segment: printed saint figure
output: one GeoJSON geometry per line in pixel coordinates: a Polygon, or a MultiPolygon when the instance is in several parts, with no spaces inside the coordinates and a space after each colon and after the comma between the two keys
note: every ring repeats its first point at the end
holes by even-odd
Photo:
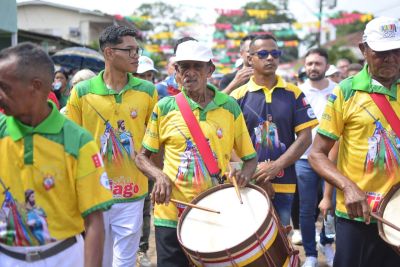
{"type": "Polygon", "coordinates": [[[117,123],[118,127],[118,131],[119,137],[121,143],[132,160],[134,160],[136,154],[135,154],[133,138],[132,134],[128,131],[126,129],[124,120],[118,120],[117,123]]]}

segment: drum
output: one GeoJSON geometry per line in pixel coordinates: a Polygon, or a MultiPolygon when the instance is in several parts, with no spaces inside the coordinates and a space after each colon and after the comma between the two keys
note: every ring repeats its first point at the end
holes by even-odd
{"type": "MultiPolygon", "coordinates": [[[[400,214],[399,210],[400,204],[400,182],[391,188],[391,189],[385,196],[380,203],[378,209],[377,214],[388,221],[398,226],[400,221],[400,214]]],[[[379,234],[384,241],[391,245],[394,250],[400,255],[400,232],[387,225],[382,223],[383,222],[378,221],[378,228],[379,234]]]]}
{"type": "Polygon", "coordinates": [[[198,196],[190,203],[219,211],[219,214],[192,208],[186,207],[178,222],[177,233],[180,244],[190,260],[196,266],[222,267],[227,266],[297,266],[299,262],[298,251],[293,249],[270,201],[265,191],[258,186],[250,185],[240,190],[244,204],[240,204],[238,197],[233,186],[228,183],[211,188],[198,196]]]}

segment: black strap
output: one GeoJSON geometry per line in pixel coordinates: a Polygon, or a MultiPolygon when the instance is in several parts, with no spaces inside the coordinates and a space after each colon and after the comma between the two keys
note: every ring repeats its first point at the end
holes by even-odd
{"type": "Polygon", "coordinates": [[[75,244],[77,240],[75,236],[66,239],[54,246],[44,251],[31,251],[27,253],[22,253],[11,251],[5,248],[0,245],[0,252],[13,258],[24,261],[29,262],[33,262],[47,258],[48,258],[55,255],[68,248],[75,244]]]}

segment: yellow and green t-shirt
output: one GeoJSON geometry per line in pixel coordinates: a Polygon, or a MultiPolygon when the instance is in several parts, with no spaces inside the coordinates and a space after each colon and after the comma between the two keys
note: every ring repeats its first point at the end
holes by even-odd
{"type": "Polygon", "coordinates": [[[104,160],[107,173],[109,177],[114,199],[117,202],[128,202],[138,200],[143,198],[147,195],[148,189],[148,179],[139,170],[135,164],[134,160],[136,153],[140,150],[147,123],[151,115],[154,106],[158,99],[157,92],[154,85],[147,81],[128,75],[129,80],[127,84],[119,93],[107,87],[103,79],[103,71],[97,76],[78,84],[72,89],[71,94],[66,110],[66,115],[74,121],[92,133],[96,141],[100,147],[100,152],[104,160]]]}
{"type": "MultiPolygon", "coordinates": [[[[164,166],[163,170],[172,181],[172,197],[182,201],[189,202],[200,193],[217,184],[216,179],[210,176],[194,141],[177,105],[174,97],[165,97],[156,104],[143,140],[143,146],[150,151],[157,153],[162,145],[164,146],[164,166]]],[[[215,88],[209,85],[207,86],[216,93],[213,100],[204,109],[185,95],[185,96],[205,136],[218,163],[221,173],[225,172],[230,161],[232,149],[244,160],[256,157],[241,110],[234,99],[220,92],[215,88]]],[[[156,204],[154,214],[154,221],[156,226],[176,227],[178,218],[184,207],[170,203],[168,206],[156,204]]]]}
{"type": "MultiPolygon", "coordinates": [[[[396,114],[400,117],[400,79],[389,90],[368,75],[368,66],[366,65],[363,70],[356,75],[341,82],[329,97],[327,105],[317,132],[336,141],[340,138],[338,160],[337,165],[340,172],[358,185],[367,195],[372,210],[376,210],[380,201],[393,185],[400,182],[400,139],[396,135],[380,110],[371,98],[370,93],[384,94],[389,101],[396,114]]],[[[337,196],[336,214],[341,217],[348,218],[343,192],[338,189],[337,196]]]]}
{"type": "Polygon", "coordinates": [[[13,117],[0,116],[0,170],[0,243],[12,246],[36,246],[67,238],[81,233],[84,229],[84,218],[96,210],[108,210],[113,203],[107,175],[96,144],[89,133],[59,113],[56,107],[52,103],[52,110],[49,116],[35,128],[25,125],[13,117]]]}

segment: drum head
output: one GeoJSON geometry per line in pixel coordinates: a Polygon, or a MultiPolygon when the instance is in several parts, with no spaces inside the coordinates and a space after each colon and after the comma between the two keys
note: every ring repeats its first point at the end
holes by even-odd
{"type": "Polygon", "coordinates": [[[195,209],[190,209],[184,218],[180,227],[180,236],[183,245],[193,251],[208,253],[210,252],[223,251],[239,244],[255,233],[266,219],[268,213],[270,208],[268,199],[259,191],[253,188],[245,187],[240,190],[243,202],[243,204],[240,203],[235,191],[234,187],[226,187],[211,193],[198,201],[197,205],[220,211],[220,214],[213,213],[195,209]]]}
{"type": "MultiPolygon", "coordinates": [[[[388,221],[391,222],[396,225],[399,226],[400,220],[400,213],[399,209],[400,205],[400,190],[396,190],[387,203],[385,208],[383,212],[383,216],[382,217],[388,221]]],[[[387,241],[391,244],[395,246],[400,246],[400,232],[385,224],[382,225],[387,241]]]]}

